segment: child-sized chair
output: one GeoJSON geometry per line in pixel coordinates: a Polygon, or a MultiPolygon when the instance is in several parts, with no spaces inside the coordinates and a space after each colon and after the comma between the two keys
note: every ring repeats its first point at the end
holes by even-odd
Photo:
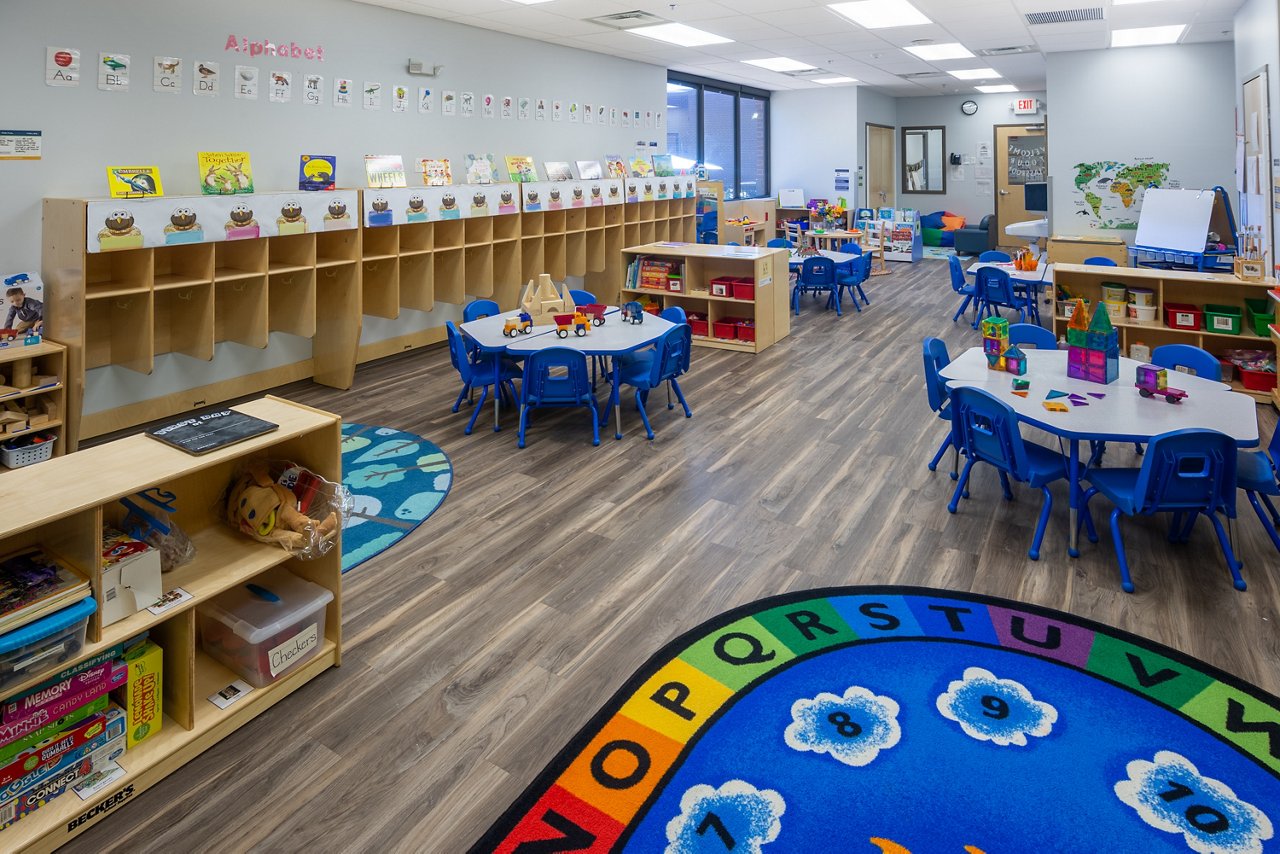
{"type": "Polygon", "coordinates": [[[816,293],[825,290],[828,294],[827,308],[835,307],[838,316],[842,316],[839,298],[840,286],[836,278],[834,261],[825,257],[808,257],[803,261],[798,282],[792,292],[792,306],[795,314],[799,315],[799,298],[802,291],[816,293]]]}
{"type": "Polygon", "coordinates": [[[1009,326],[1008,333],[1008,339],[1011,346],[1032,346],[1040,350],[1057,350],[1057,342],[1052,332],[1038,325],[1029,323],[1014,323],[1009,326]]]}
{"type": "Polygon", "coordinates": [[[978,260],[981,263],[1010,263],[1012,260],[1011,256],[1004,252],[999,250],[988,250],[979,255],[978,260]]]}
{"type": "Polygon", "coordinates": [[[1117,262],[1112,259],[1101,256],[1093,256],[1085,259],[1082,263],[1083,265],[1102,266],[1107,266],[1114,267],[1118,266],[1117,262]]]}
{"type": "Polygon", "coordinates": [[[656,349],[642,351],[636,354],[633,360],[620,364],[620,382],[636,389],[636,402],[648,439],[652,440],[654,435],[645,406],[650,391],[664,383],[668,384],[668,409],[675,408],[669,396],[673,389],[688,419],[693,415],[676,380],[690,368],[691,341],[691,327],[687,324],[680,324],[666,331],[658,341],[656,349]]]}
{"type": "Polygon", "coordinates": [[[463,322],[469,322],[486,317],[497,315],[500,310],[497,302],[490,299],[475,299],[463,307],[463,322]]]}
{"type": "Polygon", "coordinates": [[[534,351],[525,360],[520,401],[520,417],[517,443],[519,448],[525,448],[529,413],[531,409],[549,407],[586,407],[590,413],[593,432],[593,446],[600,444],[598,408],[588,375],[586,356],[579,351],[565,347],[551,347],[546,349],[534,351]]]}
{"type": "Polygon", "coordinates": [[[512,380],[520,375],[519,367],[499,359],[496,375],[493,360],[482,358],[473,364],[462,334],[451,321],[446,321],[446,330],[452,363],[463,383],[463,387],[451,410],[456,413],[474,385],[482,388],[480,400],[473,406],[473,413],[464,431],[465,435],[470,435],[480,412],[484,407],[490,388],[494,388],[494,394],[506,394],[509,389],[511,400],[516,400],[516,391],[512,380]]]}
{"type": "Polygon", "coordinates": [[[964,298],[953,317],[953,324],[969,308],[975,297],[976,291],[976,285],[967,283],[964,271],[958,256],[953,255],[948,257],[951,285],[956,294],[964,298]]]}
{"type": "Polygon", "coordinates": [[[923,347],[924,372],[928,402],[930,407],[948,426],[948,431],[934,456],[928,464],[928,469],[933,472],[948,448],[952,448],[954,453],[951,480],[957,480],[958,456],[959,448],[954,442],[954,435],[952,429],[952,413],[950,405],[949,391],[939,372],[951,362],[944,340],[934,337],[924,338],[923,347]]]}
{"type": "Polygon", "coordinates": [[[575,304],[579,306],[583,305],[596,304],[597,302],[595,295],[584,290],[570,289],[569,294],[575,304]]]}
{"type": "Polygon", "coordinates": [[[1280,525],[1280,515],[1271,499],[1280,495],[1280,426],[1273,433],[1267,451],[1237,451],[1237,487],[1245,491],[1246,495],[1277,550],[1280,551],[1280,533],[1276,532],[1280,525]],[[1263,503],[1269,513],[1264,513],[1263,503]]]}
{"type": "Polygon", "coordinates": [[[1197,376],[1207,380],[1220,381],[1222,373],[1221,364],[1211,353],[1195,345],[1183,344],[1165,344],[1151,350],[1151,363],[1167,369],[1189,368],[1197,376]]]}
{"type": "Polygon", "coordinates": [[[837,295],[837,304],[840,303],[841,295],[844,290],[848,291],[853,306],[860,314],[862,309],[859,303],[859,296],[863,304],[869,305],[869,301],[866,296],[862,286],[870,277],[870,270],[871,256],[860,254],[848,263],[849,272],[837,275],[837,280],[839,288],[837,295]]]}

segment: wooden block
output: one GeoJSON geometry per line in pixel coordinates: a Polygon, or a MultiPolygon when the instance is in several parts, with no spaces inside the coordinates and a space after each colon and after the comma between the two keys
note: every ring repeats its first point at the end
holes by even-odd
{"type": "Polygon", "coordinates": [[[35,375],[32,379],[32,387],[39,387],[56,385],[59,381],[58,375],[35,375]]]}
{"type": "Polygon", "coordinates": [[[48,415],[50,419],[58,419],[60,415],[58,403],[54,398],[46,397],[40,400],[39,404],[42,410],[48,415]]]}
{"type": "Polygon", "coordinates": [[[32,384],[33,369],[32,360],[28,358],[16,360],[13,364],[13,385],[19,388],[29,388],[32,384]]]}
{"type": "Polygon", "coordinates": [[[43,426],[52,420],[48,414],[42,412],[38,413],[28,413],[28,423],[31,428],[35,428],[43,426]]]}

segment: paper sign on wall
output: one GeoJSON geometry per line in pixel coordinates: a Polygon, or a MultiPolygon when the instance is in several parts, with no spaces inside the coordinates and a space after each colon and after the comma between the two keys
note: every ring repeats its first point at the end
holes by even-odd
{"type": "Polygon", "coordinates": [[[580,118],[580,109],[581,105],[577,102],[570,102],[568,106],[568,118],[569,122],[574,123],[578,122],[580,118]]]}
{"type": "Polygon", "coordinates": [[[314,74],[309,74],[304,76],[303,103],[309,106],[320,106],[323,101],[323,76],[314,74]]]}
{"type": "Polygon", "coordinates": [[[469,118],[473,117],[475,110],[475,96],[473,92],[465,91],[460,94],[460,113],[463,118],[469,118]]]}
{"type": "Polygon", "coordinates": [[[0,160],[41,160],[42,132],[37,130],[0,130],[0,160]]]}
{"type": "Polygon", "coordinates": [[[80,79],[80,54],[78,50],[66,48],[48,47],[46,54],[45,81],[48,86],[78,86],[80,79]]]}
{"type": "Polygon", "coordinates": [[[495,115],[495,97],[491,94],[484,94],[482,97],[482,117],[486,119],[493,119],[495,115]]]}
{"type": "Polygon", "coordinates": [[[434,92],[430,87],[419,87],[418,92],[418,112],[424,114],[434,112],[435,99],[434,92]]]}
{"type": "Polygon", "coordinates": [[[583,105],[582,120],[584,124],[593,124],[595,115],[595,111],[594,106],[588,103],[583,105]]]}
{"type": "Polygon", "coordinates": [[[615,107],[609,108],[610,125],[614,127],[619,127],[619,110],[615,107]]]}
{"type": "Polygon", "coordinates": [[[220,63],[207,61],[196,61],[193,67],[193,95],[217,97],[220,90],[220,63]]]}
{"type": "Polygon", "coordinates": [[[561,121],[563,117],[563,112],[564,106],[562,101],[558,100],[554,100],[552,103],[552,121],[561,121]]]}
{"type": "Polygon", "coordinates": [[[409,87],[402,85],[395,85],[392,90],[393,97],[392,104],[392,113],[403,113],[407,112],[408,95],[409,87]]]}
{"type": "Polygon", "coordinates": [[[382,103],[382,83],[371,81],[365,81],[363,90],[362,103],[365,110],[380,110],[382,103]]]}
{"type": "Polygon", "coordinates": [[[457,93],[453,90],[444,90],[442,93],[442,114],[448,116],[452,116],[456,114],[457,106],[457,93]]]}
{"type": "Polygon", "coordinates": [[[236,65],[235,69],[234,88],[234,97],[238,99],[251,100],[258,100],[259,69],[256,67],[236,65]]]}
{"type": "Polygon", "coordinates": [[[348,78],[336,78],[334,85],[334,106],[339,107],[350,107],[352,103],[353,91],[355,85],[353,80],[348,78]]]}
{"type": "Polygon", "coordinates": [[[531,113],[531,106],[532,102],[530,98],[526,97],[520,97],[518,103],[518,119],[522,121],[526,121],[530,119],[531,113]]]}
{"type": "Polygon", "coordinates": [[[514,98],[511,96],[503,96],[501,103],[501,117],[507,120],[512,119],[514,114],[514,98]]]}
{"type": "Polygon", "coordinates": [[[283,71],[269,71],[269,88],[268,93],[270,102],[281,103],[290,101],[292,96],[292,77],[291,72],[283,71]]]}
{"type": "Polygon", "coordinates": [[[535,120],[542,121],[546,119],[546,100],[538,97],[535,109],[535,120]]]}
{"type": "Polygon", "coordinates": [[[182,59],[175,57],[155,56],[153,67],[153,91],[165,94],[178,94],[181,88],[182,59]]]}
{"type": "Polygon", "coordinates": [[[104,91],[127,91],[129,87],[129,78],[130,56],[123,54],[100,53],[98,69],[98,88],[104,91]]]}

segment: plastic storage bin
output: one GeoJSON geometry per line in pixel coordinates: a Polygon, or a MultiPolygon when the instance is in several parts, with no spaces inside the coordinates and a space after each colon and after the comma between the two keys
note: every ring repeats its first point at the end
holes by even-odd
{"type": "Polygon", "coordinates": [[[712,331],[715,338],[721,339],[732,340],[736,339],[737,328],[735,319],[730,318],[726,318],[712,323],[712,331]]]}
{"type": "Polygon", "coordinates": [[[1156,305],[1154,290],[1143,288],[1130,288],[1128,291],[1128,301],[1131,305],[1152,307],[1156,305]]]}
{"type": "Polygon", "coordinates": [[[6,633],[0,636],[0,691],[36,673],[54,669],[80,651],[84,645],[88,621],[97,608],[95,599],[90,596],[79,602],[6,633]]]}
{"type": "Polygon", "coordinates": [[[205,652],[232,670],[254,687],[265,687],[317,655],[325,639],[325,606],[334,598],[331,591],[294,575],[283,567],[276,567],[235,588],[229,590],[197,608],[201,645],[205,652]]]}
{"type": "Polygon", "coordinates": [[[745,319],[736,321],[736,329],[737,339],[743,341],[754,342],[756,339],[755,325],[753,321],[745,319]]]}
{"type": "Polygon", "coordinates": [[[1164,303],[1166,325],[1172,328],[1191,330],[1200,330],[1202,311],[1194,305],[1177,303],[1164,303]]]}
{"type": "Polygon", "coordinates": [[[56,440],[56,435],[50,434],[44,434],[44,441],[38,444],[27,444],[14,447],[0,447],[0,460],[6,468],[14,469],[45,461],[52,457],[56,440]]]}
{"type": "Polygon", "coordinates": [[[1128,314],[1130,319],[1142,322],[1153,322],[1156,318],[1157,307],[1153,305],[1142,305],[1131,303],[1128,306],[1128,314]]]}
{"type": "Polygon", "coordinates": [[[734,281],[733,277],[718,277],[710,280],[709,287],[711,295],[721,297],[732,297],[734,281]]]}
{"type": "Polygon", "coordinates": [[[1120,301],[1104,300],[1102,304],[1109,315],[1110,319],[1113,323],[1124,320],[1126,315],[1127,307],[1127,303],[1120,301]]]}
{"type": "Polygon", "coordinates": [[[1110,282],[1103,282],[1101,285],[1102,297],[1103,301],[1117,302],[1123,303],[1127,302],[1127,290],[1126,286],[1116,283],[1110,282]]]}
{"type": "Polygon", "coordinates": [[[748,278],[738,278],[733,281],[732,295],[735,299],[749,301],[754,301],[755,297],[755,284],[754,279],[748,278]]]}
{"type": "Polygon", "coordinates": [[[1277,374],[1272,372],[1250,370],[1243,368],[1238,368],[1244,388],[1253,391],[1267,392],[1273,390],[1277,387],[1277,374]]]}
{"type": "Polygon", "coordinates": [[[1245,299],[1244,303],[1249,322],[1254,334],[1264,338],[1269,336],[1268,326],[1275,322],[1275,313],[1272,301],[1265,299],[1245,299]]]}
{"type": "Polygon", "coordinates": [[[1238,307],[1210,304],[1206,304],[1203,313],[1203,330],[1210,332],[1236,335],[1240,334],[1243,315],[1242,309],[1238,307]]]}
{"type": "Polygon", "coordinates": [[[687,312],[686,317],[687,321],[690,325],[692,334],[696,336],[708,337],[708,322],[705,315],[693,312],[687,312]]]}

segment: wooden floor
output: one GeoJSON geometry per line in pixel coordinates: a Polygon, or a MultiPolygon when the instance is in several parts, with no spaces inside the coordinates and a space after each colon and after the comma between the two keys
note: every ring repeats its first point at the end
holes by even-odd
{"type": "MultiPolygon", "coordinates": [[[[1208,523],[1200,522],[1189,546],[1171,547],[1155,521],[1129,521],[1124,528],[1138,593],[1121,593],[1113,550],[1105,537],[1075,561],[1065,557],[1066,494],[1060,482],[1041,561],[1026,556],[1041,496],[1024,488],[1007,504],[991,471],[981,466],[957,516],[945,512],[952,481],[924,467],[944,432],[926,406],[920,354],[921,337],[940,334],[954,353],[977,343],[977,332],[949,321],[955,304],[944,263],[925,261],[869,282],[870,309],[838,318],[807,299],[791,336],[758,357],[699,348],[684,387],[695,418],[658,408],[655,442],[645,441],[635,412],[624,408],[627,437],[592,448],[585,412],[538,417],[525,451],[516,450],[512,420],[495,436],[482,415],[475,435],[462,435],[467,413],[448,412],[459,385],[445,350],[414,353],[362,368],[350,393],[300,383],[283,394],[353,420],[416,432],[439,444],[453,459],[457,480],[444,506],[412,535],[345,578],[345,665],[325,674],[76,840],[69,850],[190,850],[463,852],[624,679],[670,638],[727,609],[775,593],[834,585],[901,583],[993,594],[1069,611],[1156,639],[1280,694],[1280,560],[1243,498],[1237,530],[1249,591],[1235,592],[1208,523]]],[[[1258,407],[1264,437],[1276,428],[1274,409],[1258,407]]],[[[1109,464],[1132,464],[1132,450],[1112,448],[1109,464]]]]}

